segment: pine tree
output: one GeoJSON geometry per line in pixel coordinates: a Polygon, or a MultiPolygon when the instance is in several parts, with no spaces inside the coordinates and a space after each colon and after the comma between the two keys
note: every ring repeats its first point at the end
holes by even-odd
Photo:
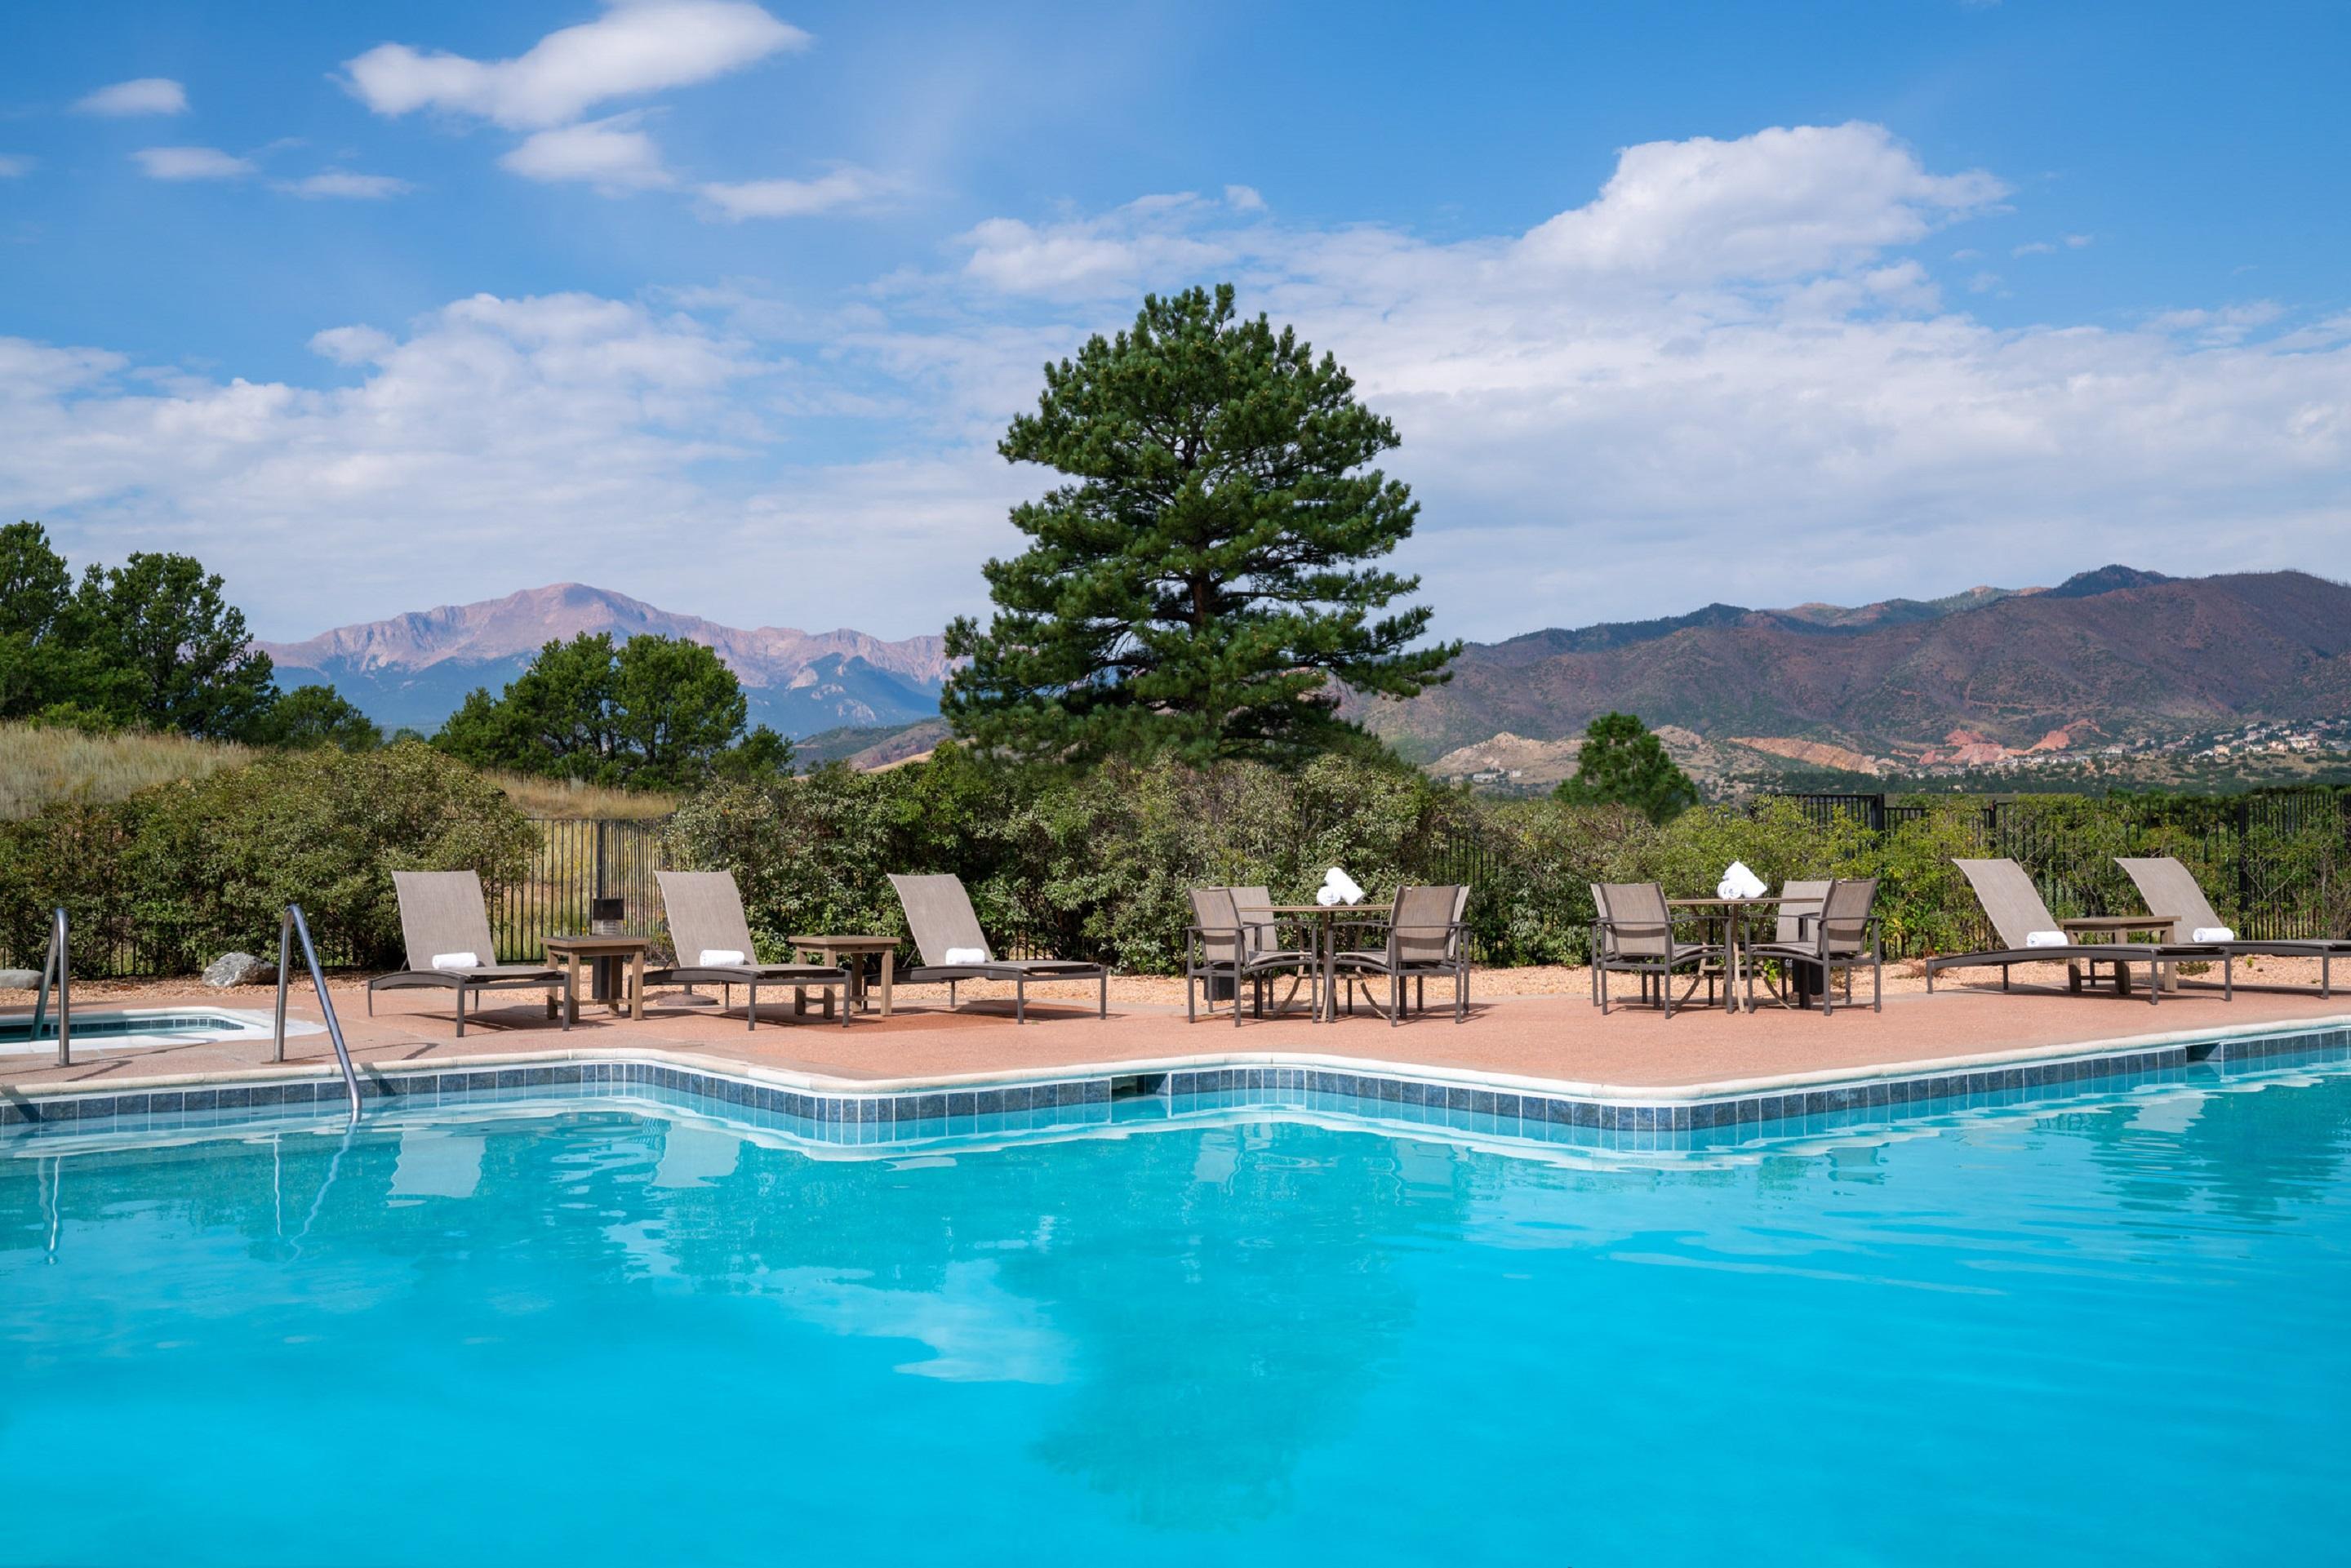
{"type": "Polygon", "coordinates": [[[1611,711],[1588,724],[1575,775],[1558,785],[1554,798],[1568,804],[1621,804],[1634,807],[1660,825],[1699,801],[1697,786],[1670,758],[1660,740],[1635,716],[1611,711]]]}
{"type": "Polygon", "coordinates": [[[985,568],[997,612],[987,632],[961,617],[947,631],[948,653],[970,661],[951,677],[941,706],[959,737],[1017,755],[1078,762],[1108,755],[1285,758],[1363,741],[1362,731],[1336,717],[1337,686],[1405,698],[1439,681],[1459,644],[1415,648],[1432,615],[1426,606],[1377,614],[1419,582],[1368,565],[1409,537],[1418,510],[1405,486],[1367,465],[1398,443],[1393,425],[1355,401],[1353,381],[1327,352],[1318,362],[1292,329],[1235,318],[1231,286],[1146,298],[1131,331],[1089,340],[1075,359],[1048,365],[1038,411],[1016,418],[998,449],[1007,459],[1050,466],[1070,479],[1011,514],[1030,547],[985,568]]]}

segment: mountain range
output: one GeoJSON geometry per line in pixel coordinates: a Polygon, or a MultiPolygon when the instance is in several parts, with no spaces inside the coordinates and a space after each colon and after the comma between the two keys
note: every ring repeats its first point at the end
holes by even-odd
{"type": "Polygon", "coordinates": [[[2114,565],[2042,590],[1975,589],[1946,599],[1761,611],[1719,603],[1674,619],[1540,632],[1463,650],[1449,683],[1408,702],[1349,698],[1344,710],[1423,761],[1506,735],[1534,743],[1565,738],[1612,708],[1814,767],[1839,754],[1899,767],[1983,763],[2024,752],[2074,749],[2206,731],[2252,718],[2294,721],[2341,717],[2351,706],[2351,588],[2294,570],[2181,580],[2114,565]]]}
{"type": "Polygon", "coordinates": [[[299,642],[256,643],[274,662],[281,686],[328,683],[386,728],[408,727],[430,733],[478,685],[496,692],[521,672],[544,643],[600,632],[622,639],[647,632],[701,643],[715,650],[743,683],[752,719],[795,737],[833,728],[895,726],[935,716],[947,665],[941,636],[918,636],[893,643],[848,629],[818,633],[775,626],[744,631],[662,609],[617,592],[577,583],[560,583],[470,604],[445,606],[336,629],[299,642]]]}
{"type": "MultiPolygon", "coordinates": [[[[1449,683],[1405,703],[1348,695],[1343,708],[1420,762],[1460,757],[1464,772],[1498,765],[1505,753],[1545,768],[1573,765],[1559,748],[1600,713],[1622,709],[1687,736],[1684,747],[1737,747],[1725,767],[1750,762],[1859,771],[1976,765],[2025,753],[2085,750],[2216,730],[2250,720],[2339,720],[2351,712],[2351,588],[2294,570],[2182,579],[2113,565],[2048,588],[1974,588],[1939,599],[1756,610],[1719,602],[1675,618],[1543,631],[1463,649],[1449,683]]],[[[567,583],[337,629],[298,643],[264,643],[284,685],[328,681],[381,724],[434,730],[474,686],[502,687],[545,642],[590,632],[680,636],[710,645],[744,682],[754,718],[796,738],[820,735],[825,754],[893,758],[935,737],[938,696],[948,665],[940,636],[883,641],[853,630],[735,629],[587,585],[567,583]],[[925,724],[896,743],[883,733],[925,724]]]]}

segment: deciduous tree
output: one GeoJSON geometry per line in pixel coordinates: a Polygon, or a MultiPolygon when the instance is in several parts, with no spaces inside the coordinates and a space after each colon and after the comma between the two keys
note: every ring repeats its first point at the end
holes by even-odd
{"type": "Polygon", "coordinates": [[[568,642],[549,641],[499,696],[477,687],[434,737],[436,747],[475,765],[631,788],[691,789],[716,776],[744,778],[789,771],[789,742],[764,726],[747,728],[747,703],[737,676],[706,645],[645,633],[616,643],[608,633],[584,633],[568,642]]]}

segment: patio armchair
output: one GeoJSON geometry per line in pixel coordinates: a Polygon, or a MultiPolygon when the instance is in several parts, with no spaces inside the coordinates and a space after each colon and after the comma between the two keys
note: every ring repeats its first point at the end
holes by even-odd
{"type": "MultiPolygon", "coordinates": [[[[2227,930],[2191,873],[2174,857],[2118,858],[2118,862],[2132,879],[2150,912],[2170,918],[2173,942],[2190,942],[2198,930],[2227,930]]],[[[2335,957],[2351,957],[2351,941],[2330,938],[2242,940],[2232,938],[2208,944],[2231,956],[2319,958],[2321,997],[2331,997],[2331,963],[2335,957]]]]}
{"type": "Polygon", "coordinates": [[[1394,1026],[1401,1022],[1406,1008],[1407,981],[1420,989],[1425,1006],[1425,980],[1432,975],[1452,979],[1454,989],[1454,1017],[1457,1024],[1466,1020],[1470,964],[1463,915],[1468,889],[1461,884],[1405,886],[1397,890],[1383,947],[1333,952],[1332,980],[1345,979],[1351,1009],[1357,987],[1364,987],[1372,1006],[1394,1026]],[[1381,1008],[1367,983],[1376,978],[1388,980],[1388,1006],[1381,1008]]]}
{"type": "Polygon", "coordinates": [[[1204,997],[1213,1018],[1216,981],[1229,980],[1233,986],[1232,1009],[1235,1028],[1240,1024],[1242,982],[1251,985],[1258,1017],[1264,1015],[1264,991],[1267,981],[1283,973],[1311,978],[1317,962],[1314,954],[1302,950],[1274,947],[1270,896],[1252,900],[1253,906],[1262,906],[1264,918],[1259,921],[1243,913],[1239,897],[1245,892],[1262,895],[1266,890],[1213,887],[1192,890],[1189,896],[1194,919],[1184,934],[1187,1021],[1196,1021],[1198,1001],[1204,997]]]}
{"type": "Polygon", "coordinates": [[[574,1020],[576,1001],[565,969],[538,964],[500,964],[496,961],[496,946],[477,873],[467,870],[444,872],[395,871],[392,875],[402,924],[407,968],[371,978],[366,985],[367,1011],[371,1017],[377,991],[407,988],[449,989],[455,993],[456,1036],[465,1036],[466,997],[500,989],[549,988],[559,990],[561,1028],[568,1030],[574,1020]]]}
{"type": "Polygon", "coordinates": [[[1096,979],[1099,984],[1098,1017],[1107,1017],[1107,967],[1081,961],[1049,959],[1005,960],[994,957],[960,879],[953,874],[893,874],[890,876],[923,963],[897,972],[895,985],[946,983],[949,988],[949,1007],[955,1007],[956,984],[965,979],[1003,980],[1014,984],[1016,1022],[1025,1023],[1025,988],[1028,982],[1096,979]]]}
{"type": "MultiPolygon", "coordinates": [[[[1840,880],[1819,884],[1823,889],[1816,911],[1793,915],[1797,938],[1750,945],[1744,952],[1748,961],[1747,1000],[1751,1011],[1756,960],[1778,960],[1783,967],[1804,966],[1818,972],[1823,1018],[1833,1013],[1835,974],[1844,971],[1846,998],[1850,1001],[1852,973],[1865,961],[1873,970],[1873,1010],[1882,1011],[1882,938],[1874,911],[1876,880],[1840,880]]],[[[1807,884],[1789,883],[1788,892],[1807,884]]],[[[1783,928],[1792,919],[1783,914],[1783,928]]]]}
{"type": "Polygon", "coordinates": [[[2085,965],[2094,983],[2099,963],[2115,967],[2118,989],[2126,990],[2128,965],[2144,964],[2147,967],[2147,998],[2151,1006],[2158,1000],[2163,962],[2220,960],[2224,968],[2224,996],[2233,996],[2230,956],[2219,946],[2122,943],[2073,944],[2046,907],[2031,879],[2014,861],[2006,859],[1956,859],[2003,946],[1981,951],[1925,959],[1928,993],[1939,970],[1960,967],[2000,967],[2002,991],[2011,989],[2011,970],[2016,964],[2064,962],[2070,966],[2069,988],[2079,991],[2085,965]]]}
{"type": "MultiPolygon", "coordinates": [[[[661,872],[656,873],[676,962],[668,967],[648,970],[645,983],[688,986],[715,983],[722,988],[721,1012],[730,1009],[733,986],[747,988],[747,1030],[756,1030],[758,990],[762,985],[793,988],[796,1012],[803,1010],[808,988],[822,989],[824,1014],[832,1016],[838,992],[850,982],[847,971],[838,967],[799,964],[763,964],[757,956],[738,889],[731,873],[724,872],[661,872]]],[[[844,993],[838,998],[841,1025],[847,1028],[852,1011],[844,993]]]]}
{"type": "Polygon", "coordinates": [[[1631,972],[1640,977],[1641,1000],[1658,1002],[1667,1019],[1673,1010],[1672,980],[1687,967],[1691,978],[1683,998],[1687,1002],[1703,978],[1708,987],[1709,1006],[1715,998],[1715,983],[1727,948],[1720,943],[1681,941],[1661,884],[1652,883],[1591,884],[1597,914],[1592,934],[1593,1000],[1605,1017],[1609,1008],[1608,975],[1631,972]]]}
{"type": "Polygon", "coordinates": [[[1833,883],[1829,880],[1793,880],[1783,883],[1776,910],[1774,932],[1769,940],[1775,943],[1804,943],[1811,939],[1810,923],[1818,916],[1833,883]]]}

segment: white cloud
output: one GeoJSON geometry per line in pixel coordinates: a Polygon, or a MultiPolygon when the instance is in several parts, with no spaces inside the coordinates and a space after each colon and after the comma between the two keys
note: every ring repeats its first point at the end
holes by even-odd
{"type": "Polygon", "coordinates": [[[182,113],[189,107],[183,84],[171,78],[148,78],[128,80],[101,88],[77,101],[72,107],[78,112],[114,117],[182,113]]]}
{"type": "Polygon", "coordinates": [[[541,129],[563,125],[605,101],[702,82],[747,66],[778,52],[807,48],[810,37],[752,5],[731,0],[643,0],[635,4],[614,4],[598,19],[552,32],[517,59],[483,61],[439,51],[421,52],[406,45],[385,43],[345,63],[347,85],[371,110],[395,116],[427,108],[480,118],[511,129],[541,129]]]}
{"type": "Polygon", "coordinates": [[[337,199],[381,200],[407,193],[413,188],[409,182],[392,176],[330,170],[278,184],[277,189],[308,199],[337,199]]]}
{"type": "Polygon", "coordinates": [[[176,182],[241,178],[256,172],[256,165],[249,160],[214,148],[196,146],[145,148],[131,153],[132,158],[150,179],[176,182]]]}
{"type": "Polygon", "coordinates": [[[845,208],[869,205],[887,191],[889,183],[866,171],[844,167],[808,182],[780,178],[734,183],[704,183],[698,193],[713,204],[717,213],[728,220],[806,216],[845,208]]]}
{"type": "Polygon", "coordinates": [[[1266,210],[1267,204],[1261,193],[1253,187],[1243,184],[1229,184],[1225,187],[1225,197],[1228,204],[1237,211],[1254,212],[1266,210]]]}
{"type": "Polygon", "coordinates": [[[2011,249],[2011,254],[2012,257],[2053,254],[2062,249],[2082,249],[2093,244],[2093,236],[2085,234],[2069,234],[2055,241],[2035,241],[2020,244],[2011,249]]]}
{"type": "Polygon", "coordinates": [[[1136,293],[1218,277],[1341,360],[1405,442],[1384,465],[1415,486],[1424,518],[1397,564],[1424,573],[1444,631],[1477,636],[1687,610],[1712,595],[1761,604],[1946,591],[1972,581],[2036,582],[2115,559],[2178,572],[2282,566],[2351,577],[2351,315],[2306,322],[2266,301],[2172,313],[2139,327],[1992,327],[1945,304],[1910,246],[1997,188],[1988,178],[1928,174],[1887,138],[1774,134],[1774,154],[1708,141],[1700,164],[1778,172],[1813,202],[1664,185],[1654,211],[1625,206],[1650,170],[1685,161],[1633,149],[1603,194],[1535,231],[1437,244],[1385,227],[1288,227],[1220,200],[1156,197],[1089,218],[996,218],[971,230],[945,271],[825,301],[768,298],[749,281],[632,304],[584,297],[460,300],[398,331],[352,324],[317,335],[320,385],[244,382],[135,365],[105,350],[0,342],[0,516],[44,517],[80,553],[195,549],[275,635],[449,600],[451,559],[483,595],[553,578],[543,540],[559,528],[577,559],[630,558],[632,592],[737,623],[840,622],[900,636],[985,605],[977,562],[1016,546],[1004,509],[1045,482],[989,450],[1008,415],[1035,402],[1039,363],[1131,319],[1136,293]],[[1782,154],[1804,147],[1873,185],[1881,211],[1782,154]],[[1724,561],[1729,585],[1690,576],[1691,561],[1724,561]],[[857,569],[877,548],[895,564],[886,576],[857,569]]]}
{"type": "Polygon", "coordinates": [[[1774,279],[1834,267],[1895,245],[1914,243],[1937,227],[1991,206],[2007,193],[2007,186],[1985,172],[1932,175],[1880,125],[1850,123],[1834,127],[1775,128],[1729,142],[1708,137],[1626,147],[1598,200],[1540,225],[1520,243],[1534,260],[1558,268],[1684,281],[1707,278],[1774,279]]]}
{"type": "Polygon", "coordinates": [[[2274,323],[2285,313],[2283,306],[2273,300],[2258,300],[2218,308],[2189,308],[2162,313],[2149,319],[2148,329],[2158,332],[2188,336],[2206,344],[2229,344],[2241,341],[2255,329],[2274,323]]]}
{"type": "Polygon", "coordinates": [[[27,155],[0,154],[0,178],[18,178],[28,174],[36,165],[36,160],[27,155]]]}
{"type": "Polygon", "coordinates": [[[609,193],[664,186],[674,183],[651,136],[638,128],[645,111],[632,111],[598,120],[537,132],[497,160],[501,168],[542,182],[585,182],[609,193]]]}
{"type": "Polygon", "coordinates": [[[1041,295],[1115,295],[1134,293],[1155,276],[1192,273],[1224,265],[1239,255],[1232,239],[1218,233],[1201,233],[1196,226],[1204,204],[1193,194],[1144,196],[1102,217],[1039,226],[1014,218],[992,218],[975,226],[958,241],[971,251],[963,269],[971,279],[1003,292],[1041,295]]]}

